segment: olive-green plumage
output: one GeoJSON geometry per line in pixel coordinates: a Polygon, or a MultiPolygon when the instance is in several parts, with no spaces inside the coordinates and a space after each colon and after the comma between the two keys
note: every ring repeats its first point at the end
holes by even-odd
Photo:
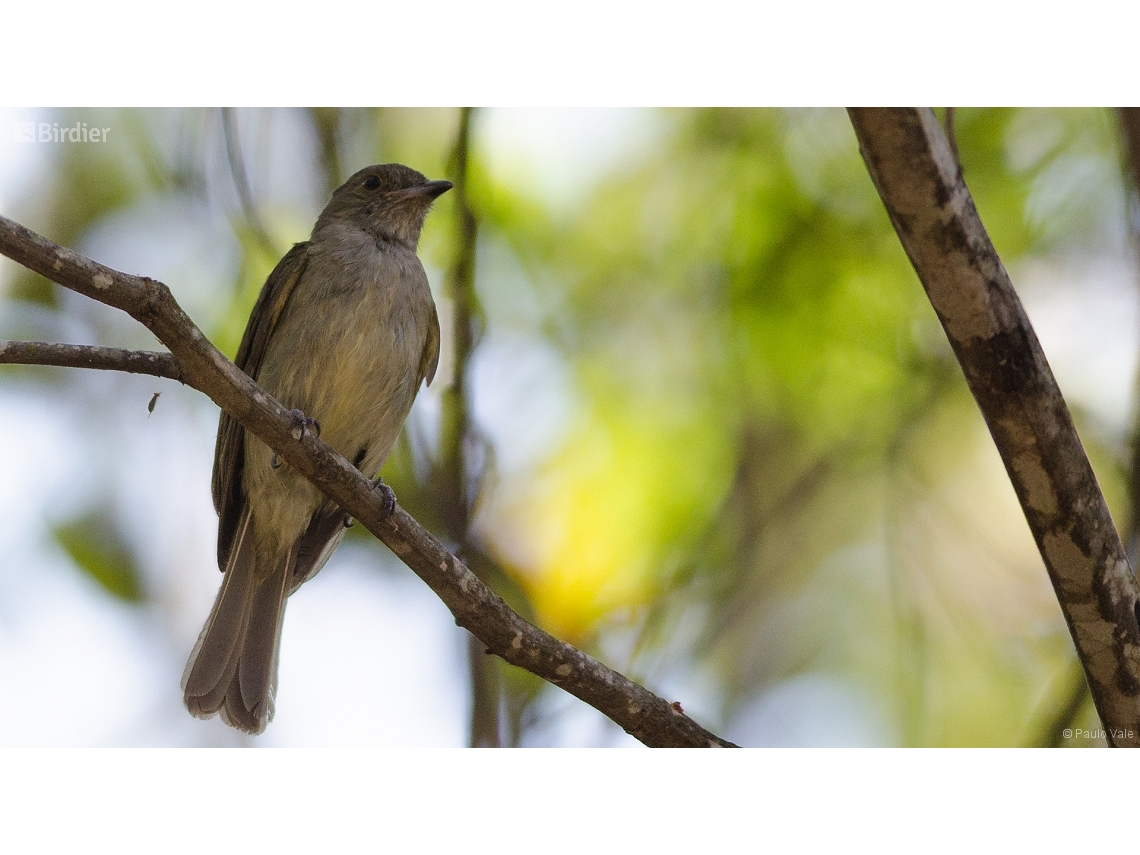
{"type": "MultiPolygon", "coordinates": [[[[421,383],[433,379],[439,355],[439,326],[427,279],[415,250],[431,202],[452,186],[446,181],[431,181],[406,166],[391,164],[364,168],[335,191],[306,242],[295,245],[269,276],[253,309],[235,363],[285,406],[317,421],[322,438],[370,477],[379,471],[391,451],[421,383]]],[[[219,518],[218,562],[225,575],[215,605],[190,658],[182,682],[185,704],[193,715],[206,718],[220,711],[225,722],[249,733],[261,733],[273,714],[281,625],[286,597],[320,569],[345,533],[346,514],[223,411],[219,423],[212,487],[219,518]]]]}

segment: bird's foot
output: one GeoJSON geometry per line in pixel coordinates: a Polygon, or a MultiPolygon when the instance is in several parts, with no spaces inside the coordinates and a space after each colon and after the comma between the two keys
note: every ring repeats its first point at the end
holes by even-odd
{"type": "MultiPolygon", "coordinates": [[[[394,493],[390,487],[384,483],[378,475],[373,481],[373,489],[380,494],[384,509],[382,518],[386,518],[390,516],[394,513],[396,505],[396,498],[394,493]]],[[[352,527],[355,523],[355,519],[347,514],[344,519],[344,526],[346,529],[352,527]]]]}
{"type": "Polygon", "coordinates": [[[321,433],[320,423],[316,419],[308,417],[299,409],[294,409],[289,412],[293,422],[291,434],[294,440],[300,441],[304,438],[306,434],[311,433],[315,437],[319,438],[321,433]]]}
{"type": "Polygon", "coordinates": [[[395,495],[392,489],[384,483],[381,477],[377,476],[373,481],[373,489],[380,494],[384,509],[383,518],[387,518],[393,514],[397,504],[395,495]]]}

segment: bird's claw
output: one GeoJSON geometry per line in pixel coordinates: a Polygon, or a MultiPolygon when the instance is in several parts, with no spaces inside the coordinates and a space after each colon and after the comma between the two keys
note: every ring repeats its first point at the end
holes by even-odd
{"type": "Polygon", "coordinates": [[[384,507],[383,518],[387,518],[393,514],[397,504],[395,495],[392,489],[383,482],[382,478],[378,476],[373,482],[373,489],[381,494],[381,498],[384,507]]]}
{"type": "Polygon", "coordinates": [[[308,417],[299,409],[294,409],[289,412],[293,420],[293,424],[291,434],[294,440],[301,441],[307,433],[312,433],[314,437],[319,438],[321,433],[320,423],[316,419],[308,417]]]}

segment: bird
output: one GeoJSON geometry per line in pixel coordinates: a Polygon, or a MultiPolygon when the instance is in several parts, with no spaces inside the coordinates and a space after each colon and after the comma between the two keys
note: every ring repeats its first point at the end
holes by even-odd
{"type": "MultiPolygon", "coordinates": [[[[294,437],[312,430],[371,479],[386,461],[422,383],[433,381],[439,361],[440,328],[426,273],[415,251],[431,204],[453,186],[400,164],[378,164],[361,169],[334,191],[307,240],[292,247],[266,279],[249,319],[234,363],[289,410],[297,421],[294,437]]],[[[224,577],[216,600],[187,664],[181,684],[187,709],[194,717],[207,718],[219,713],[225,723],[249,734],[261,734],[274,715],[279,649],[286,599],[322,568],[352,522],[344,511],[223,410],[219,419],[211,491],[219,519],[217,558],[224,577]]]]}

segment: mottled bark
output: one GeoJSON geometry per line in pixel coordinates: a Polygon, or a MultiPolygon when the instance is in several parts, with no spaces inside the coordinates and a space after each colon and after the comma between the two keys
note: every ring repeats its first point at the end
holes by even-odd
{"type": "Polygon", "coordinates": [[[979,217],[942,127],[930,109],[851,109],[850,114],[867,167],[901,241],[937,313],[1002,458],[1057,595],[1111,745],[1140,746],[1140,633],[1137,583],[1069,413],[1031,325],[979,217]]]}
{"type": "Polygon", "coordinates": [[[0,364],[44,365],[120,371],[130,373],[143,374],[182,381],[181,370],[176,359],[169,352],[133,351],[119,348],[38,342],[0,341],[0,364]]]}
{"type": "MultiPolygon", "coordinates": [[[[182,382],[206,394],[382,541],[430,586],[449,608],[460,625],[482,641],[490,651],[560,687],[607,715],[633,736],[652,747],[728,746],[732,744],[712,734],[671,704],[582,652],[522,619],[399,505],[389,514],[383,497],[359,471],[310,431],[297,440],[291,434],[296,425],[291,413],[219,352],[178,305],[167,286],[152,279],[119,273],[46,239],[0,215],[0,253],[77,293],[122,310],[146,326],[168,348],[177,362],[182,382]]],[[[167,376],[159,370],[141,371],[149,358],[127,359],[139,372],[167,376]]]]}

